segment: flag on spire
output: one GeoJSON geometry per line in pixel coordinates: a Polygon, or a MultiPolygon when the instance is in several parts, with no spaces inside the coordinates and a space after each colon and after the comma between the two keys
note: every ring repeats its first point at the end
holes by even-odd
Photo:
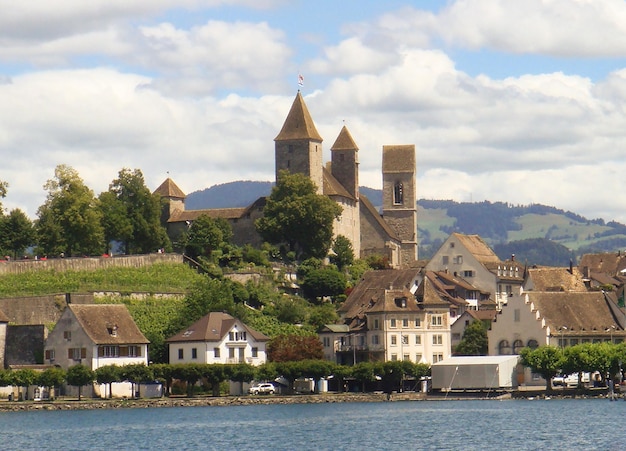
{"type": "Polygon", "coordinates": [[[304,82],[304,78],[300,73],[298,76],[298,84],[301,88],[303,86],[304,82]]]}

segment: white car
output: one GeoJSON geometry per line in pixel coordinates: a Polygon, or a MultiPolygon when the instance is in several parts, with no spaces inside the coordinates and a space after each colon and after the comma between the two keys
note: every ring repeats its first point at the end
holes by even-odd
{"type": "Polygon", "coordinates": [[[256,384],[250,387],[249,389],[249,393],[253,395],[266,394],[274,394],[275,392],[275,388],[273,384],[269,383],[259,383],[261,384],[256,384]]]}
{"type": "MultiPolygon", "coordinates": [[[[578,377],[579,379],[578,373],[574,373],[565,376],[561,375],[555,376],[552,380],[552,386],[563,386],[569,388],[576,388],[578,385],[578,377]]],[[[582,373],[582,377],[581,381],[583,385],[590,383],[590,373],[582,373]]]]}

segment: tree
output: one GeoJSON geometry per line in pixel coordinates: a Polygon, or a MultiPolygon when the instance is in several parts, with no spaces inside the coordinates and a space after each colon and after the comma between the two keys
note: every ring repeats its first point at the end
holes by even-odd
{"type": "Polygon", "coordinates": [[[281,171],[264,208],[264,216],[256,221],[257,230],[264,240],[273,244],[286,243],[289,251],[294,253],[297,260],[310,257],[326,258],[332,241],[333,223],[341,214],[342,208],[327,196],[317,194],[315,184],[305,175],[297,173],[293,174],[286,171],[281,171]]]}
{"type": "Polygon", "coordinates": [[[25,249],[33,244],[35,240],[35,235],[32,221],[28,218],[24,212],[19,209],[14,209],[5,217],[0,216],[0,247],[12,251],[14,258],[22,254],[25,249]]]}
{"type": "MultiPolygon", "coordinates": [[[[5,198],[7,193],[8,187],[9,186],[7,182],[0,180],[0,199],[1,199],[5,198]]],[[[0,202],[0,217],[3,216],[4,212],[2,205],[2,202],[0,202]]]]}
{"type": "Polygon", "coordinates": [[[95,375],[93,371],[86,366],[81,364],[77,364],[70,367],[67,371],[66,376],[66,380],[69,385],[72,386],[78,387],[78,400],[81,401],[82,389],[83,386],[91,384],[95,379],[95,375]]]}
{"type": "Polygon", "coordinates": [[[323,347],[321,342],[317,336],[280,335],[271,340],[268,344],[267,354],[270,361],[275,362],[297,361],[301,360],[318,359],[323,359],[323,347]]]}
{"type": "Polygon", "coordinates": [[[147,187],[141,170],[137,169],[132,171],[124,167],[118,174],[118,178],[111,183],[107,192],[101,193],[100,198],[103,223],[107,241],[116,240],[123,243],[126,254],[137,253],[148,253],[160,248],[169,248],[170,244],[165,230],[160,223],[161,210],[160,195],[152,194],[147,187]]]}
{"type": "Polygon", "coordinates": [[[240,364],[226,365],[225,370],[226,376],[229,380],[241,383],[240,384],[240,391],[243,392],[243,383],[253,381],[255,373],[255,369],[252,365],[245,363],[238,363],[240,364]]]}
{"type": "Polygon", "coordinates": [[[338,235],[333,242],[332,250],[333,252],[330,258],[330,262],[336,265],[340,271],[354,262],[354,252],[352,244],[349,239],[342,235],[338,235]]]}
{"type": "MultiPolygon", "coordinates": [[[[100,367],[95,370],[95,377],[98,384],[104,384],[108,385],[108,397],[112,399],[112,383],[121,381],[121,374],[120,367],[116,365],[107,365],[100,367]]],[[[105,398],[106,396],[106,390],[105,392],[105,398]]]]}
{"type": "Polygon", "coordinates": [[[66,371],[59,367],[51,367],[46,369],[39,374],[37,378],[37,383],[42,386],[47,387],[50,395],[50,399],[53,399],[54,395],[53,394],[55,389],[63,384],[66,378],[66,371]]]}
{"type": "Polygon", "coordinates": [[[563,353],[561,349],[553,346],[545,345],[532,349],[527,347],[522,349],[520,353],[521,363],[525,366],[530,367],[532,371],[541,375],[546,381],[546,390],[550,391],[552,389],[551,382],[552,378],[557,374],[563,365],[563,353]]]}
{"type": "Polygon", "coordinates": [[[130,364],[120,367],[120,379],[125,380],[131,383],[133,397],[140,398],[140,392],[139,387],[141,383],[149,382],[154,380],[152,369],[144,364],[130,364]]]}
{"type": "Polygon", "coordinates": [[[39,209],[36,225],[38,244],[44,254],[58,254],[62,252],[69,256],[74,255],[88,255],[101,253],[104,247],[104,235],[101,223],[101,215],[97,201],[92,191],[87,187],[74,169],[65,165],[58,165],[55,170],[55,177],[47,181],[44,187],[48,192],[46,200],[39,209]]]}
{"type": "Polygon", "coordinates": [[[462,339],[455,349],[455,355],[464,356],[474,356],[487,355],[488,351],[488,340],[487,331],[485,325],[482,321],[477,320],[471,323],[464,331],[462,339]]]}
{"type": "Polygon", "coordinates": [[[37,378],[37,375],[34,370],[26,368],[22,369],[14,370],[10,373],[12,373],[12,384],[25,389],[26,397],[28,394],[28,387],[34,384],[37,378]]]}
{"type": "Polygon", "coordinates": [[[300,283],[304,295],[308,300],[317,301],[321,298],[326,296],[333,297],[344,294],[347,286],[347,282],[344,274],[333,268],[329,267],[325,267],[320,269],[316,269],[309,271],[304,279],[300,283]]]}
{"type": "Polygon", "coordinates": [[[221,247],[224,243],[228,243],[232,237],[232,230],[229,223],[222,218],[214,219],[203,213],[192,223],[184,240],[185,244],[185,252],[194,259],[200,256],[210,257],[213,251],[221,247]]]}

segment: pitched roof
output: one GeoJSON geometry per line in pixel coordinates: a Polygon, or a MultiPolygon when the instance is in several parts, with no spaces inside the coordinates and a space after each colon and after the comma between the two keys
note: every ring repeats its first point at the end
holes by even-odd
{"type": "Polygon", "coordinates": [[[453,233],[452,235],[457,238],[464,247],[481,263],[496,262],[496,263],[501,261],[495,253],[479,235],[466,235],[458,233],[453,233]]]}
{"type": "Polygon", "coordinates": [[[326,167],[322,167],[323,179],[323,193],[328,196],[340,196],[345,197],[350,199],[354,199],[354,196],[351,195],[331,173],[326,167]]]}
{"type": "Polygon", "coordinates": [[[360,194],[359,199],[362,213],[368,213],[378,224],[385,232],[388,237],[393,240],[400,241],[395,231],[391,227],[383,218],[378,211],[367,197],[366,195],[360,194]]]}
{"type": "Polygon", "coordinates": [[[245,208],[222,208],[220,209],[188,210],[183,211],[179,210],[174,211],[168,221],[169,223],[188,221],[193,221],[202,215],[206,215],[214,219],[218,218],[229,219],[241,218],[247,209],[245,208]]]}
{"type": "Polygon", "coordinates": [[[307,139],[313,140],[321,142],[323,141],[316,128],[312,118],[305,103],[300,91],[298,91],[290,110],[281,130],[275,140],[276,141],[307,139]]]}
{"type": "Polygon", "coordinates": [[[413,172],[415,165],[415,145],[383,145],[383,159],[382,168],[383,172],[392,173],[394,172],[399,173],[413,172]]]}
{"type": "Polygon", "coordinates": [[[527,269],[527,277],[532,283],[531,291],[588,291],[584,283],[581,272],[577,268],[573,268],[571,273],[568,268],[562,267],[533,267],[527,269]]]}
{"type": "Polygon", "coordinates": [[[155,193],[160,195],[163,197],[183,199],[187,198],[182,190],[176,185],[172,179],[168,177],[154,192],[155,193]]]}
{"type": "Polygon", "coordinates": [[[418,275],[418,271],[414,269],[388,270],[374,270],[364,273],[361,279],[338,310],[340,314],[348,318],[356,317],[363,314],[370,308],[370,304],[385,300],[385,290],[398,290],[411,289],[418,275]]]}
{"type": "Polygon", "coordinates": [[[126,306],[122,304],[69,304],[67,308],[73,313],[83,330],[95,344],[147,344],[149,342],[139,329],[133,320],[126,306]]]}
{"type": "Polygon", "coordinates": [[[350,150],[359,150],[359,149],[352,137],[346,126],[344,125],[341,130],[332,147],[331,146],[331,151],[350,150]]]}
{"type": "Polygon", "coordinates": [[[605,273],[614,276],[626,268],[626,253],[618,252],[620,253],[609,253],[587,254],[583,255],[578,266],[584,273],[584,268],[588,268],[589,271],[600,273],[605,273]]]}
{"type": "Polygon", "coordinates": [[[220,341],[225,337],[235,324],[239,323],[245,330],[249,334],[257,341],[268,341],[269,337],[253,329],[226,313],[220,312],[211,312],[185,329],[166,340],[166,342],[216,342],[220,341]]]}
{"type": "Polygon", "coordinates": [[[608,301],[602,291],[582,292],[536,292],[530,291],[525,294],[549,327],[554,331],[560,331],[562,327],[564,335],[588,334],[596,332],[606,336],[606,330],[614,325],[617,331],[621,331],[620,323],[614,315],[614,310],[609,306],[608,301]]]}

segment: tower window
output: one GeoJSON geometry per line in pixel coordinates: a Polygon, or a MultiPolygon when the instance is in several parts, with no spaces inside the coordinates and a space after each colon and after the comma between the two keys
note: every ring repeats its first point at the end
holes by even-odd
{"type": "Polygon", "coordinates": [[[398,205],[403,203],[403,185],[401,182],[397,182],[394,186],[394,204],[398,205]]]}

